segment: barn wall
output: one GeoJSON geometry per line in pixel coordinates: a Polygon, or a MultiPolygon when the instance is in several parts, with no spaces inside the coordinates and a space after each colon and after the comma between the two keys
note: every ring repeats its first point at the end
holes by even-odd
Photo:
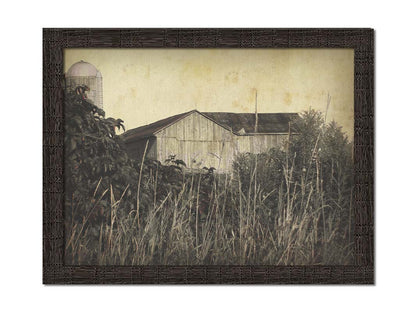
{"type": "Polygon", "coordinates": [[[269,149],[273,147],[280,146],[288,138],[287,134],[256,134],[258,135],[242,136],[238,136],[237,153],[244,153],[248,152],[253,153],[258,153],[265,152],[269,149]]]}
{"type": "Polygon", "coordinates": [[[176,155],[176,159],[180,159],[184,161],[189,168],[215,167],[218,172],[231,171],[234,158],[239,153],[259,153],[264,152],[273,147],[281,145],[287,138],[287,134],[262,134],[246,136],[238,136],[201,115],[196,112],[173,124],[156,134],[156,144],[152,145],[151,156],[163,162],[171,155],[176,155]]]}
{"type": "Polygon", "coordinates": [[[176,155],[176,159],[184,160],[189,168],[215,167],[218,172],[230,171],[237,143],[236,136],[226,129],[220,126],[196,112],[169,126],[157,134],[157,158],[162,162],[171,155],[176,155]]]}

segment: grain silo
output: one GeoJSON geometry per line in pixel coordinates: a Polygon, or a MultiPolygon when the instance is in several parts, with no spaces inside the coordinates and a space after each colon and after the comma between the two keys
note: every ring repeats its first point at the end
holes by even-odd
{"type": "Polygon", "coordinates": [[[65,75],[66,81],[66,87],[74,89],[76,86],[84,85],[88,86],[90,90],[87,93],[88,98],[92,100],[97,107],[103,109],[103,97],[102,76],[100,72],[96,67],[89,63],[81,60],[70,67],[65,75]]]}

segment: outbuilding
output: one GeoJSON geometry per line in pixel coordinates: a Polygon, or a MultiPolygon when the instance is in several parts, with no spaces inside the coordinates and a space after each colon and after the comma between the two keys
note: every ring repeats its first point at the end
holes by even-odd
{"type": "Polygon", "coordinates": [[[184,161],[189,169],[196,169],[213,167],[219,172],[231,172],[233,161],[238,153],[259,153],[282,144],[289,134],[291,121],[298,117],[298,113],[237,113],[215,112],[200,112],[196,109],[188,112],[166,118],[150,124],[129,130],[122,135],[129,154],[134,159],[141,160],[146,150],[146,157],[163,162],[171,156],[184,161]]]}

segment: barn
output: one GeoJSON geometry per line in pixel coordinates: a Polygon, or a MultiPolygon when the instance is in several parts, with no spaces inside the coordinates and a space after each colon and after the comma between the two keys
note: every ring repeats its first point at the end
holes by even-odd
{"type": "Polygon", "coordinates": [[[199,169],[203,167],[214,167],[219,172],[229,172],[236,155],[240,153],[259,153],[281,144],[288,136],[291,121],[298,117],[298,113],[235,113],[213,112],[200,112],[195,110],[169,117],[150,124],[129,130],[122,135],[129,154],[131,158],[141,160],[146,150],[146,157],[164,162],[171,155],[175,155],[176,159],[182,159],[190,169],[199,169]]]}

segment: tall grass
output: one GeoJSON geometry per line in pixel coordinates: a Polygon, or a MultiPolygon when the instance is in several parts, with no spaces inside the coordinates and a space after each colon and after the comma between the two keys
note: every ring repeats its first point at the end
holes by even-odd
{"type": "MultiPolygon", "coordinates": [[[[353,251],[351,237],[352,220],[350,203],[328,199],[324,190],[320,166],[316,166],[313,173],[314,179],[305,179],[306,172],[299,180],[294,180],[295,155],[282,166],[282,179],[271,189],[262,184],[265,180],[258,177],[257,157],[254,165],[249,171],[249,179],[244,179],[236,172],[232,174],[216,174],[201,172],[185,172],[179,189],[167,192],[163,198],[157,199],[158,187],[158,176],[157,171],[151,176],[141,177],[137,186],[127,186],[124,192],[116,199],[112,188],[101,190],[98,185],[89,204],[90,212],[84,216],[81,221],[66,220],[66,244],[65,261],[70,264],[129,265],[162,265],[237,264],[290,265],[351,264],[353,251]],[[99,209],[100,197],[110,194],[110,212],[99,223],[89,220],[90,213],[99,209]],[[129,212],[119,208],[129,187],[138,187],[137,209],[129,212]],[[144,185],[154,193],[154,200],[150,203],[140,203],[140,190],[144,185]]],[[[77,210],[77,203],[69,203],[69,209],[77,210]]]]}
{"type": "Polygon", "coordinates": [[[115,128],[124,127],[121,119],[105,118],[105,113],[73,89],[65,94],[65,261],[69,264],[134,265],[162,264],[169,265],[192,264],[261,264],[282,265],[323,264],[348,264],[352,262],[352,229],[354,225],[351,211],[352,185],[350,144],[340,128],[334,123],[327,124],[321,112],[310,110],[294,121],[295,138],[291,136],[290,125],[288,139],[283,145],[258,155],[241,155],[235,160],[232,174],[213,174],[212,170],[198,172],[179,170],[183,161],[171,159],[171,163],[163,166],[160,162],[142,158],[139,162],[129,158],[122,138],[116,135],[115,128]]]}

